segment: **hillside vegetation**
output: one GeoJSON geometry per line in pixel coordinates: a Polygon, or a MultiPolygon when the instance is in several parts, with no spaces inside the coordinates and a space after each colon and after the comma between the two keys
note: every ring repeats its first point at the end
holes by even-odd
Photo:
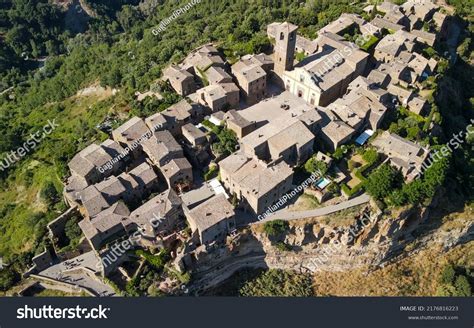
{"type": "Polygon", "coordinates": [[[0,18],[2,22],[0,56],[0,128],[3,133],[0,143],[0,159],[26,142],[31,134],[38,131],[51,119],[60,125],[31,152],[7,169],[0,172],[0,253],[8,264],[13,262],[18,271],[23,270],[33,255],[43,250],[46,240],[46,224],[66,209],[61,200],[62,182],[68,176],[67,164],[74,154],[92,142],[103,140],[108,136],[96,127],[108,117],[113,117],[118,124],[133,114],[143,115],[163,108],[163,102],[149,102],[145,110],[134,99],[135,91],[147,91],[151,83],[160,77],[162,67],[183,58],[193,48],[211,41],[217,42],[229,58],[248,53],[265,51],[270,45],[265,33],[266,24],[276,20],[289,20],[301,26],[303,33],[311,34],[344,12],[349,12],[358,8],[348,5],[349,1],[310,1],[302,6],[299,1],[203,1],[171,23],[165,32],[156,36],[150,31],[162,20],[170,16],[179,6],[173,1],[147,1],[139,7],[135,6],[139,1],[86,0],[97,16],[89,19],[86,33],[76,34],[65,25],[66,13],[64,9],[46,1],[15,0],[0,6],[0,18]],[[116,94],[75,96],[79,90],[98,84],[119,90],[116,94]],[[48,57],[39,70],[37,59],[48,57]],[[45,200],[43,189],[55,194],[45,200]]]}

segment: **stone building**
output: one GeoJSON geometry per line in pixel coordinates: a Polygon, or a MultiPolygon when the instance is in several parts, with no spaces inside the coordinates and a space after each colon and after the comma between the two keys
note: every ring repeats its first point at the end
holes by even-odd
{"type": "Polygon", "coordinates": [[[359,50],[355,44],[348,43],[341,37],[327,31],[326,33],[320,34],[317,40],[322,50],[296,66],[293,70],[283,72],[282,77],[285,89],[295,95],[303,99],[312,106],[325,106],[344,94],[349,83],[364,72],[368,58],[368,54],[359,50]]]}
{"type": "Polygon", "coordinates": [[[202,146],[207,143],[207,139],[206,134],[194,125],[192,124],[188,124],[182,127],[182,134],[183,136],[193,147],[202,146]]]}
{"type": "Polygon", "coordinates": [[[376,138],[372,143],[381,153],[385,154],[392,165],[399,168],[404,177],[408,181],[412,181],[416,176],[422,172],[423,163],[429,155],[430,150],[405,139],[395,134],[392,134],[387,131],[385,131],[376,138]]]}
{"type": "Polygon", "coordinates": [[[221,111],[225,111],[232,108],[239,108],[240,90],[233,82],[228,83],[212,84],[198,90],[197,92],[198,102],[203,105],[208,107],[214,112],[221,111]]]}
{"type": "Polygon", "coordinates": [[[120,201],[91,218],[86,218],[79,222],[79,226],[83,232],[86,238],[94,249],[98,250],[107,243],[112,241],[119,237],[126,235],[132,227],[132,223],[129,219],[130,211],[124,203],[120,201]]]}
{"type": "Polygon", "coordinates": [[[217,242],[223,242],[228,234],[235,229],[235,214],[233,206],[229,202],[224,195],[220,194],[207,200],[203,203],[184,213],[193,233],[202,245],[208,245],[217,242]]]}
{"type": "Polygon", "coordinates": [[[177,93],[182,96],[186,96],[196,91],[196,85],[194,79],[194,75],[185,70],[180,68],[176,66],[170,66],[163,71],[163,80],[168,81],[176,92],[177,93]]]}
{"type": "Polygon", "coordinates": [[[141,152],[141,142],[152,136],[152,133],[143,120],[137,117],[134,117],[113,131],[112,132],[113,139],[117,142],[121,144],[125,147],[128,147],[132,155],[136,158],[140,156],[141,152]]]}
{"type": "Polygon", "coordinates": [[[267,79],[267,74],[263,68],[257,64],[249,64],[243,61],[239,61],[232,66],[232,72],[236,79],[246,103],[249,105],[255,104],[265,98],[266,93],[267,79]]]}
{"type": "Polygon", "coordinates": [[[144,237],[153,240],[158,236],[162,236],[163,237],[173,232],[177,225],[178,225],[183,214],[182,209],[182,204],[181,200],[174,190],[169,189],[154,197],[144,204],[132,212],[130,214],[129,219],[141,232],[144,237]]]}
{"type": "Polygon", "coordinates": [[[160,168],[161,171],[170,188],[180,192],[187,190],[192,187],[193,181],[193,177],[192,166],[186,158],[182,157],[172,159],[160,168]]]}
{"type": "Polygon", "coordinates": [[[267,28],[267,35],[275,39],[274,52],[274,70],[280,77],[283,72],[288,71],[293,69],[293,64],[295,56],[297,26],[287,22],[282,23],[274,23],[270,24],[267,28]]]}
{"type": "Polygon", "coordinates": [[[266,211],[271,206],[277,202],[282,196],[292,189],[293,174],[293,170],[283,161],[268,163],[248,156],[240,152],[231,155],[219,162],[222,183],[229,190],[230,194],[235,194],[241,205],[245,210],[249,210],[258,215],[266,211]]]}

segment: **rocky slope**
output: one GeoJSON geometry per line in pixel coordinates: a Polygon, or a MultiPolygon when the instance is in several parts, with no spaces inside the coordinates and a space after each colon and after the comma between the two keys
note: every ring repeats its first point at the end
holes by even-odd
{"type": "Polygon", "coordinates": [[[311,272],[320,277],[330,274],[347,273],[358,271],[369,273],[402,260],[416,255],[428,249],[439,249],[441,254],[445,253],[458,246],[474,241],[474,219],[471,208],[467,208],[465,219],[456,221],[446,219],[447,215],[436,212],[439,205],[436,201],[429,206],[422,208],[410,207],[393,211],[381,211],[374,205],[369,206],[355,216],[351,225],[339,226],[330,223],[335,220],[331,217],[291,221],[288,231],[278,236],[268,237],[263,230],[263,225],[255,225],[241,232],[227,243],[226,247],[219,248],[209,252],[198,251],[194,259],[194,278],[190,288],[191,292],[197,293],[220,283],[231,276],[234,272],[245,267],[293,270],[297,272],[311,272]]]}

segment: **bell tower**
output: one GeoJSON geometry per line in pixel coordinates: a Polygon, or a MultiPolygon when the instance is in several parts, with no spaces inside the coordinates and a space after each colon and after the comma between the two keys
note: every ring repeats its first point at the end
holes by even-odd
{"type": "Polygon", "coordinates": [[[288,71],[293,69],[294,57],[295,57],[296,37],[296,33],[298,26],[292,24],[287,22],[285,22],[277,26],[275,36],[274,59],[274,67],[276,73],[281,76],[284,71],[288,71]]]}

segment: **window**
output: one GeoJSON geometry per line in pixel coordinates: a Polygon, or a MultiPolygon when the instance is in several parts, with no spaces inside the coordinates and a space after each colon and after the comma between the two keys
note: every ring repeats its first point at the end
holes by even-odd
{"type": "Polygon", "coordinates": [[[298,90],[298,97],[300,97],[300,99],[303,95],[302,91],[300,90],[298,90]]]}
{"type": "Polygon", "coordinates": [[[280,40],[284,40],[284,34],[282,31],[280,34],[280,40]]]}

